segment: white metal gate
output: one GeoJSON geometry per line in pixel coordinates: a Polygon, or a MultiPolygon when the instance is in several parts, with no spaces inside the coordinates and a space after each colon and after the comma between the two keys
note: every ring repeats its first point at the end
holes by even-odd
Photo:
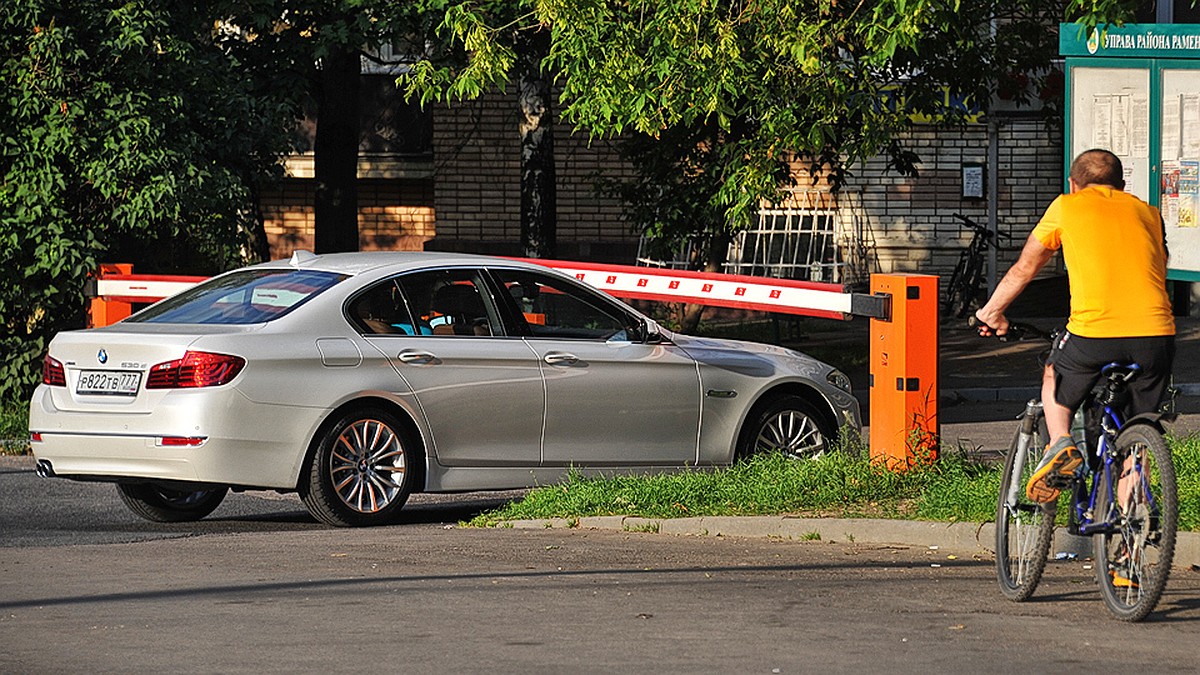
{"type": "MultiPolygon", "coordinates": [[[[843,251],[857,239],[855,219],[846,219],[839,211],[835,195],[825,190],[795,190],[781,203],[759,209],[754,224],[735,233],[731,239],[723,269],[726,273],[844,284],[853,274],[847,274],[843,251]]],[[[686,269],[693,266],[695,242],[691,240],[677,251],[673,260],[657,260],[646,256],[646,241],[639,244],[638,264],[676,269],[686,269]]]]}

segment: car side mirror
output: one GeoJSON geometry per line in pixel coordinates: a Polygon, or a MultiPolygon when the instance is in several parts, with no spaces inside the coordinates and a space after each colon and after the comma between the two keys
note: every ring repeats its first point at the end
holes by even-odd
{"type": "Polygon", "coordinates": [[[641,333],[639,341],[648,344],[657,344],[665,341],[662,330],[657,323],[649,319],[643,319],[640,328],[641,333]]]}

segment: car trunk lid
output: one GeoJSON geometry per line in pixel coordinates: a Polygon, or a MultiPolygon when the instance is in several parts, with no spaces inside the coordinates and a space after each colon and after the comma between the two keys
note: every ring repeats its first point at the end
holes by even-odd
{"type": "Polygon", "coordinates": [[[112,412],[116,409],[129,414],[149,413],[160,399],[173,390],[145,388],[152,366],[182,358],[193,344],[206,335],[222,333],[246,332],[254,327],[247,326],[157,325],[117,324],[103,329],[59,333],[49,347],[49,356],[61,363],[65,374],[66,386],[51,387],[51,396],[56,407],[62,410],[82,412],[99,411],[112,412]]]}

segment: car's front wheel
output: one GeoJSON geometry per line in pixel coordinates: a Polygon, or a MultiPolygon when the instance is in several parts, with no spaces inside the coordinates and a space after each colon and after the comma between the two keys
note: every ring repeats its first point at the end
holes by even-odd
{"type": "Polygon", "coordinates": [[[372,526],[393,522],[412,490],[415,473],[414,459],[419,452],[406,429],[394,415],[382,409],[363,409],[345,414],[334,422],[318,440],[300,491],[302,499],[311,514],[324,523],[335,526],[372,526]]]}
{"type": "Polygon", "coordinates": [[[140,517],[156,522],[189,522],[199,520],[208,515],[220,505],[228,492],[226,487],[198,491],[178,490],[149,483],[119,483],[117,487],[121,498],[128,508],[140,517]]]}
{"type": "Polygon", "coordinates": [[[752,456],[772,452],[781,452],[788,457],[796,459],[811,459],[820,457],[832,449],[836,432],[808,401],[794,394],[780,397],[753,411],[741,433],[737,449],[737,459],[746,459],[752,456]]]}

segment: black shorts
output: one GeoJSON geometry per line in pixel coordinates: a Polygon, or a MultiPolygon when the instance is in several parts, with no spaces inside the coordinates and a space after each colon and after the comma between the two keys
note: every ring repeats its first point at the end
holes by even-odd
{"type": "Polygon", "coordinates": [[[1124,365],[1135,363],[1140,367],[1140,373],[1129,384],[1130,400],[1125,412],[1127,416],[1156,411],[1162,400],[1169,382],[1175,350],[1174,336],[1129,337],[1121,338],[1085,338],[1064,331],[1054,341],[1047,363],[1053,365],[1056,383],[1055,398],[1058,403],[1073,410],[1077,409],[1096,384],[1104,367],[1115,362],[1124,365]]]}

